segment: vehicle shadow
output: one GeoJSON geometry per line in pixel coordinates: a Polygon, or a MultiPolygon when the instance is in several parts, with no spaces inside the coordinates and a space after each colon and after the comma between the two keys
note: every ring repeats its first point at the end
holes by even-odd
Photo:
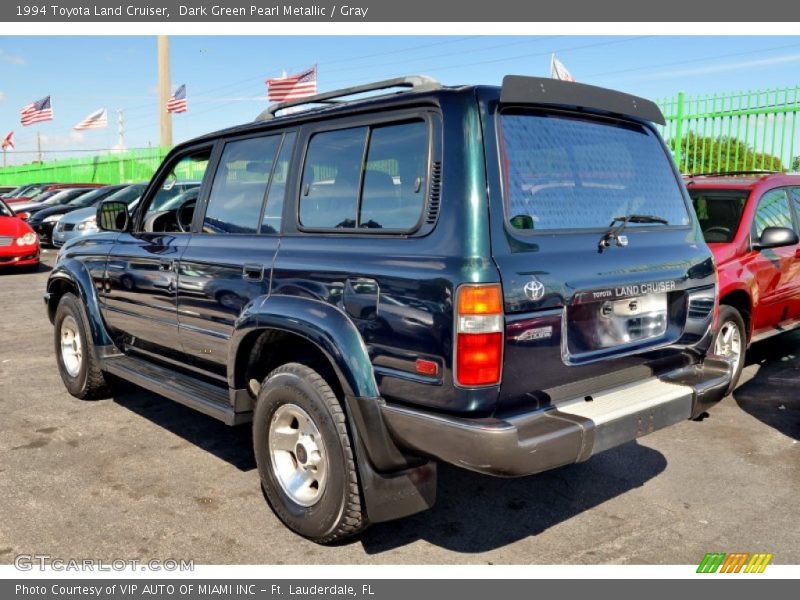
{"type": "Polygon", "coordinates": [[[421,540],[449,550],[464,553],[479,553],[505,546],[524,538],[537,535],[549,528],[642,485],[662,472],[667,464],[666,458],[658,451],[633,442],[605,452],[588,461],[529,477],[516,479],[501,479],[482,475],[445,465],[439,465],[438,497],[433,509],[402,520],[374,525],[358,539],[368,554],[377,554],[421,540]]]}
{"type": "Polygon", "coordinates": [[[257,468],[252,447],[252,428],[246,425],[231,427],[213,418],[127,382],[117,380],[114,401],[124,407],[204,450],[227,462],[241,471],[247,471],[257,468]]]}
{"type": "Polygon", "coordinates": [[[800,332],[778,336],[752,346],[747,355],[747,364],[759,364],[759,369],[755,376],[734,390],[733,397],[740,408],[755,418],[783,434],[796,440],[800,440],[800,396],[795,392],[800,381],[800,332]]]}
{"type": "Polygon", "coordinates": [[[31,267],[0,266],[0,275],[12,275],[16,274],[21,275],[43,273],[51,271],[53,267],[41,261],[35,268],[31,267]]]}

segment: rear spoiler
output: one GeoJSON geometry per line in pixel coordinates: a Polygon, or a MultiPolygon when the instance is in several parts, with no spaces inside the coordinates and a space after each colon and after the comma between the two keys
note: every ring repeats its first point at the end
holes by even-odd
{"type": "Polygon", "coordinates": [[[528,104],[552,106],[566,106],[605,112],[652,122],[661,125],[665,125],[665,119],[659,107],[653,101],[601,87],[548,78],[507,75],[503,80],[500,98],[500,104],[528,104]]]}

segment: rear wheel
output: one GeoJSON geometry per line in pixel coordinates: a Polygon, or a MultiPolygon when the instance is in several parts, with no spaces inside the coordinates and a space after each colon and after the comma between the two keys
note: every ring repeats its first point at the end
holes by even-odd
{"type": "Polygon", "coordinates": [[[713,347],[714,353],[732,361],[733,376],[727,394],[732,393],[738,383],[743,368],[747,341],[744,321],[738,310],[731,306],[724,305],[720,306],[719,325],[714,338],[713,347]]]}
{"type": "Polygon", "coordinates": [[[297,363],[290,363],[272,371],[263,382],[258,398],[253,421],[254,450],[263,489],[275,514],[293,531],[318,543],[330,543],[356,534],[366,527],[354,455],[342,407],[328,383],[313,368],[297,363]]]}
{"type": "Polygon", "coordinates": [[[94,353],[94,346],[78,298],[71,293],[66,293],[60,298],[54,321],[54,341],[57,364],[63,382],[70,394],[82,399],[95,399],[110,396],[111,387],[106,375],[100,368],[94,353]]]}

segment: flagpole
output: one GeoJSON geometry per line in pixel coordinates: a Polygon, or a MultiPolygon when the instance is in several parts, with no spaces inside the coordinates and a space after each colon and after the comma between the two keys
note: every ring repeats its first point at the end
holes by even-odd
{"type": "Polygon", "coordinates": [[[40,164],[44,161],[43,160],[41,145],[41,136],[39,131],[37,131],[37,147],[38,161],[40,164]]]}

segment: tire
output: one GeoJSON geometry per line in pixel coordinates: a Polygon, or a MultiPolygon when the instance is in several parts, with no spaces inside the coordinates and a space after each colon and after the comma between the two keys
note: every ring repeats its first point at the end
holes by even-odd
{"type": "Polygon", "coordinates": [[[720,305],[719,324],[712,343],[713,353],[735,360],[731,382],[725,395],[733,392],[737,385],[743,369],[747,344],[747,335],[744,320],[739,311],[730,305],[720,305]],[[738,336],[738,353],[736,349],[736,344],[732,341],[738,336]],[[728,337],[728,342],[722,337],[728,337]]]}
{"type": "Polygon", "coordinates": [[[356,535],[367,526],[353,450],[343,408],[328,383],[313,368],[297,363],[289,363],[274,370],[265,378],[258,396],[253,421],[253,439],[255,456],[263,490],[272,510],[285,525],[298,534],[318,543],[330,543],[356,535]],[[303,485],[288,485],[296,481],[305,481],[303,485]]]}
{"type": "Polygon", "coordinates": [[[58,369],[65,386],[72,396],[82,399],[95,399],[107,397],[111,394],[110,378],[100,368],[94,353],[94,346],[87,326],[79,299],[73,293],[66,293],[61,298],[57,307],[54,323],[54,345],[58,369]],[[66,348],[69,344],[72,348],[72,352],[66,348]]]}

